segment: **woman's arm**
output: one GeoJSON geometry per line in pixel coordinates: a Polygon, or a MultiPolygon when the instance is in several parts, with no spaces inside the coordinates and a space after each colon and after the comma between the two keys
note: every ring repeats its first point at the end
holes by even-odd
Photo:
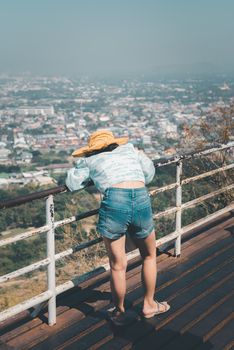
{"type": "Polygon", "coordinates": [[[66,185],[70,191],[75,191],[83,188],[90,182],[89,173],[89,169],[84,159],[80,158],[76,163],[75,167],[72,168],[68,170],[66,179],[65,181],[66,185]]]}

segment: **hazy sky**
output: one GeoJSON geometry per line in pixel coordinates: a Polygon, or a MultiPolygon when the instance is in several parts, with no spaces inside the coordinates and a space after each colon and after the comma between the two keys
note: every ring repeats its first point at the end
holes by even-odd
{"type": "Polygon", "coordinates": [[[142,71],[150,71],[162,65],[181,64],[187,64],[207,62],[225,67],[234,66],[234,0],[229,0],[0,0],[0,72],[15,72],[30,71],[34,73],[49,74],[111,73],[142,71]]]}

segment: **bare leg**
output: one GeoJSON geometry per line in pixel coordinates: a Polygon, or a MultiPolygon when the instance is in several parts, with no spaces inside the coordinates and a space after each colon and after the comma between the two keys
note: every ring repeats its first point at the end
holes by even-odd
{"type": "Polygon", "coordinates": [[[147,314],[159,307],[160,311],[165,309],[164,305],[157,304],[154,300],[154,295],[155,291],[157,274],[156,255],[155,236],[154,230],[147,238],[143,239],[136,239],[135,242],[140,251],[141,256],[143,260],[142,267],[142,283],[144,290],[144,295],[143,310],[142,310],[144,314],[147,314]]]}
{"type": "Polygon", "coordinates": [[[111,285],[112,298],[115,306],[117,306],[120,310],[120,311],[124,312],[124,300],[126,292],[126,276],[127,260],[125,252],[125,245],[126,235],[117,240],[113,240],[103,237],[104,242],[108,253],[111,270],[111,281],[110,285],[111,285]]]}

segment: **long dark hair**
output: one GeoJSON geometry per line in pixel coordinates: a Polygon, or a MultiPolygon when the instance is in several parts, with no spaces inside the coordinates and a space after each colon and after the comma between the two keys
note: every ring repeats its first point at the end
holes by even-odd
{"type": "Polygon", "coordinates": [[[111,143],[111,144],[99,150],[95,150],[91,152],[89,152],[84,155],[85,157],[89,157],[103,152],[110,152],[119,146],[117,143],[111,143]]]}

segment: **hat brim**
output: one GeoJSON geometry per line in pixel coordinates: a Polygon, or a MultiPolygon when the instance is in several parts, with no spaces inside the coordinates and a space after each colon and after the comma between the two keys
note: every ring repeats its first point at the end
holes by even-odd
{"type": "Polygon", "coordinates": [[[72,154],[73,157],[80,157],[86,154],[96,150],[99,150],[113,143],[117,143],[118,145],[122,145],[127,143],[129,140],[129,138],[127,137],[123,137],[119,138],[116,138],[112,140],[107,144],[106,144],[101,147],[94,146],[94,147],[85,146],[80,148],[80,149],[75,150],[72,154]]]}

